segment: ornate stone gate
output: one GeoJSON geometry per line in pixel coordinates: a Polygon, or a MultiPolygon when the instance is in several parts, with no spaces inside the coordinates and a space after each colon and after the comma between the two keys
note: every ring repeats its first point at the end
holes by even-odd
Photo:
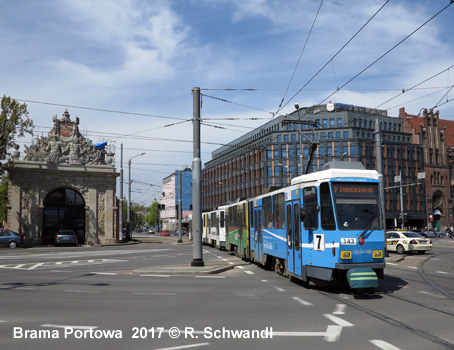
{"type": "Polygon", "coordinates": [[[41,137],[36,144],[26,148],[24,161],[19,160],[19,153],[8,168],[9,178],[9,202],[7,218],[9,228],[24,235],[27,245],[51,244],[53,233],[59,229],[73,229],[78,236],[80,244],[102,244],[114,242],[117,233],[116,218],[117,214],[116,201],[116,180],[118,174],[112,164],[112,155],[97,148],[80,134],[78,128],[79,120],[71,121],[69,114],[66,110],[61,120],[53,116],[54,126],[47,137],[41,137]]]}

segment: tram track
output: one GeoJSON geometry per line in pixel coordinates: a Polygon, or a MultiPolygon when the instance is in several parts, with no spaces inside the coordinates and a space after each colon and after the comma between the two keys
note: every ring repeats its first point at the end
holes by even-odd
{"type": "MultiPolygon", "coordinates": [[[[318,292],[323,295],[327,297],[338,301],[348,305],[357,309],[369,315],[389,324],[393,326],[398,327],[406,331],[430,341],[447,349],[454,349],[454,344],[450,342],[424,331],[419,330],[409,325],[371,309],[369,309],[354,302],[343,298],[334,294],[319,290],[318,292]]],[[[440,312],[440,310],[435,308],[432,310],[440,312]]],[[[389,296],[391,295],[385,294],[381,294],[385,296],[389,296]]],[[[453,313],[447,312],[449,315],[453,315],[453,313]]],[[[417,303],[413,301],[409,302],[417,303]]],[[[422,306],[419,302],[419,306],[422,306]]],[[[405,301],[410,301],[403,299],[405,301]]]]}

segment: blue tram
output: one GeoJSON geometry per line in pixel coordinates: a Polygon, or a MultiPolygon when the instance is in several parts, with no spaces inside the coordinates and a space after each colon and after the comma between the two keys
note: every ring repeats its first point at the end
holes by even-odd
{"type": "MultiPolygon", "coordinates": [[[[237,254],[269,267],[281,274],[306,281],[310,279],[330,281],[348,280],[352,288],[364,288],[377,286],[377,278],[383,278],[385,243],[385,236],[380,213],[379,180],[377,171],[366,170],[360,162],[331,162],[326,165],[324,170],[300,176],[292,179],[292,185],[241,202],[246,214],[240,218],[246,223],[241,224],[244,228],[245,241],[249,247],[236,250],[237,254]]],[[[226,205],[226,220],[231,223],[233,219],[228,217],[229,207],[237,204],[226,205]]],[[[227,227],[226,237],[230,233],[227,227]]]]}

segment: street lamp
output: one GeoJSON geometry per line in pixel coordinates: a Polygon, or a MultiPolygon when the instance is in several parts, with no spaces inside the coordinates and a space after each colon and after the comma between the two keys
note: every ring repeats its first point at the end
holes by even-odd
{"type": "Polygon", "coordinates": [[[127,223],[128,231],[128,238],[129,240],[132,239],[131,220],[131,160],[139,156],[145,155],[145,152],[142,153],[137,155],[129,159],[128,163],[129,171],[128,191],[128,206],[127,219],[128,225],[127,223]]]}

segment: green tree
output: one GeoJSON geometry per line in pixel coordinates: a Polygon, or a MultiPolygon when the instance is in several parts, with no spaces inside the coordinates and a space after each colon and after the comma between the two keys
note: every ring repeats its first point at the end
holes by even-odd
{"type": "Polygon", "coordinates": [[[4,96],[1,100],[0,127],[0,160],[8,160],[11,155],[10,150],[17,145],[15,141],[16,137],[24,137],[26,133],[31,134],[33,133],[33,121],[28,117],[28,113],[26,104],[21,104],[9,97],[4,96]]]}
{"type": "Polygon", "coordinates": [[[153,227],[159,224],[160,220],[160,213],[158,208],[158,204],[155,199],[155,201],[153,201],[152,205],[146,209],[146,215],[145,219],[148,225],[153,227]]]}

